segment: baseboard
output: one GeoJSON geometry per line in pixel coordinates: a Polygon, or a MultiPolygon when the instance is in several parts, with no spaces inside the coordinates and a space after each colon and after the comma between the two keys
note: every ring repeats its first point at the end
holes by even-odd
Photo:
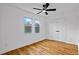
{"type": "Polygon", "coordinates": [[[51,37],[50,37],[47,39],[59,41],[71,44],[75,45],[79,45],[77,43],[66,41],[62,40],[58,39],[60,40],[56,39],[55,39],[51,37]]]}

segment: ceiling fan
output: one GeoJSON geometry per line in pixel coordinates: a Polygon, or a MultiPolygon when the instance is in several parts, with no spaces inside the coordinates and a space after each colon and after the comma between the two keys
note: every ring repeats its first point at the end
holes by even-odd
{"type": "Polygon", "coordinates": [[[47,11],[56,11],[55,7],[54,9],[47,9],[50,4],[49,3],[45,3],[47,4],[44,4],[42,9],[38,8],[32,8],[36,10],[40,10],[41,11],[36,14],[39,14],[43,12],[47,15],[48,15],[47,11]]]}

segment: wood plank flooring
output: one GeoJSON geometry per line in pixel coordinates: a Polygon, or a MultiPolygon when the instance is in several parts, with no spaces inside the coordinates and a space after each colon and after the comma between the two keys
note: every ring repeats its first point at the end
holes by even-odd
{"type": "Polygon", "coordinates": [[[77,45],[70,44],[58,41],[45,39],[45,40],[39,42],[26,46],[25,46],[21,48],[16,49],[12,51],[2,54],[4,55],[77,55],[78,53],[78,49],[77,45]]]}

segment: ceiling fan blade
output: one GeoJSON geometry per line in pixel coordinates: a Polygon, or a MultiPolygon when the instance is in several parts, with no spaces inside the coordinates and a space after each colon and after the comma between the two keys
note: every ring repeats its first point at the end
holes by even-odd
{"type": "Polygon", "coordinates": [[[42,6],[45,7],[45,5],[42,6]]]}
{"type": "Polygon", "coordinates": [[[46,9],[49,5],[49,3],[46,3],[46,4],[42,6],[46,9]]]}
{"type": "Polygon", "coordinates": [[[49,15],[47,14],[49,13],[45,12],[46,15],[49,15]]]}
{"type": "Polygon", "coordinates": [[[43,9],[36,8],[32,8],[37,10],[41,10],[43,9]]]}
{"type": "Polygon", "coordinates": [[[46,3],[46,9],[49,5],[49,3],[46,3]]]}
{"type": "Polygon", "coordinates": [[[39,14],[43,11],[41,11],[36,14],[39,14]]]}
{"type": "Polygon", "coordinates": [[[56,11],[56,9],[46,9],[46,11],[56,11]]]}

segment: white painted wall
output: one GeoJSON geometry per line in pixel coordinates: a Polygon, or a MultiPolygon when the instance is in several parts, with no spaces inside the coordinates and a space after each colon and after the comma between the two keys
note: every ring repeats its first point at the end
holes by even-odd
{"type": "MultiPolygon", "coordinates": [[[[58,19],[61,21],[54,21],[54,23],[50,23],[49,26],[49,34],[51,37],[52,38],[57,40],[66,42],[74,44],[77,44],[77,39],[76,41],[77,37],[77,31],[76,33],[77,30],[75,20],[73,20],[75,18],[71,17],[72,18],[72,21],[68,23],[68,21],[64,21],[70,17],[70,16],[66,18],[65,17],[63,18],[58,19]],[[58,30],[61,32],[56,32],[58,30]],[[63,19],[64,19],[64,20],[63,21],[63,19]]],[[[57,20],[56,18],[55,20],[57,20]]]]}
{"type": "Polygon", "coordinates": [[[67,11],[65,10],[63,13],[62,12],[59,14],[58,12],[57,15],[52,15],[52,17],[49,17],[49,16],[46,18],[47,19],[47,24],[48,24],[47,30],[48,29],[48,38],[53,39],[53,40],[59,40],[59,41],[67,42],[67,43],[78,44],[78,38],[77,38],[77,27],[79,27],[77,26],[78,23],[77,23],[78,21],[77,21],[78,19],[77,19],[77,11],[76,10],[77,10],[77,5],[71,4],[70,5],[67,5],[67,6],[65,5],[65,7],[62,7],[64,4],[63,5],[59,5],[59,6],[63,12],[64,9],[66,8],[67,9],[68,8],[68,10],[67,11]],[[56,32],[56,30],[59,30],[60,32],[56,32]],[[62,8],[61,7],[62,7],[62,8]],[[69,10],[69,11],[68,10],[69,10]],[[56,17],[55,17],[56,16],[56,17]]]}
{"type": "Polygon", "coordinates": [[[78,44],[78,55],[79,53],[79,6],[78,4],[77,11],[77,36],[78,42],[77,40],[78,44]]]}
{"type": "MultiPolygon", "coordinates": [[[[44,25],[45,21],[43,21],[44,19],[43,18],[39,16],[40,26],[40,33],[38,34],[34,33],[34,26],[33,29],[32,27],[33,31],[30,35],[30,32],[29,34],[25,34],[24,31],[24,25],[23,20],[24,22],[23,18],[26,16],[32,17],[33,18],[33,22],[34,22],[34,18],[36,18],[35,15],[27,11],[25,11],[19,8],[17,8],[11,5],[5,4],[0,4],[0,54],[5,52],[19,47],[24,46],[29,44],[40,40],[41,38],[41,40],[45,38],[45,23],[44,25]]],[[[34,24],[35,23],[31,24],[34,25],[34,24]]]]}

